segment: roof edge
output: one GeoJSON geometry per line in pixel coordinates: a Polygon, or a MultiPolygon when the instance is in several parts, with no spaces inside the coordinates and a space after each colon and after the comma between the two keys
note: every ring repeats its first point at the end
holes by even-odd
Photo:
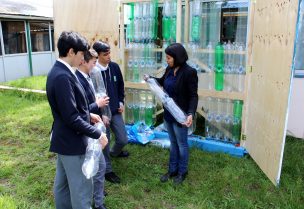
{"type": "Polygon", "coordinates": [[[8,14],[0,13],[0,18],[9,19],[20,19],[25,20],[23,19],[28,20],[43,20],[54,21],[54,18],[52,17],[48,17],[38,16],[30,15],[14,14],[8,14]]]}

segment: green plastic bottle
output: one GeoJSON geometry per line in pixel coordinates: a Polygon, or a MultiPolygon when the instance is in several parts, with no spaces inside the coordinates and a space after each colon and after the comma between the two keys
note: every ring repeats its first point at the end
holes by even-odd
{"type": "Polygon", "coordinates": [[[215,50],[215,67],[218,68],[224,68],[224,49],[223,45],[220,42],[216,45],[215,50]]]}
{"type": "Polygon", "coordinates": [[[192,22],[191,33],[192,41],[197,42],[199,42],[200,38],[200,24],[201,26],[200,16],[193,16],[192,18],[192,22]]]}
{"type": "Polygon", "coordinates": [[[224,86],[224,48],[221,43],[218,43],[215,48],[215,90],[220,91],[222,91],[224,86]]]}
{"type": "Polygon", "coordinates": [[[153,4],[154,14],[155,14],[154,16],[153,27],[153,31],[152,29],[153,33],[153,39],[156,39],[157,37],[158,21],[158,0],[153,0],[153,4]]]}
{"type": "Polygon", "coordinates": [[[134,19],[134,3],[130,3],[130,14],[129,19],[132,20],[134,19]]]}
{"type": "Polygon", "coordinates": [[[243,103],[243,101],[239,100],[235,100],[234,102],[233,113],[233,122],[232,137],[232,141],[235,143],[239,143],[241,134],[242,115],[243,103]]]}
{"type": "Polygon", "coordinates": [[[171,34],[171,38],[172,42],[175,42],[176,40],[176,16],[172,16],[171,19],[171,26],[170,24],[171,28],[170,33],[171,34]]]}
{"type": "Polygon", "coordinates": [[[239,100],[235,100],[234,103],[233,113],[234,117],[236,117],[240,119],[242,118],[242,117],[243,101],[239,100]]]}
{"type": "Polygon", "coordinates": [[[154,109],[152,105],[148,105],[145,109],[145,124],[149,127],[153,125],[153,113],[154,109]]]}
{"type": "Polygon", "coordinates": [[[133,40],[134,38],[134,3],[130,3],[130,15],[128,19],[130,20],[130,23],[128,27],[127,28],[127,37],[129,40],[133,40]]]}
{"type": "Polygon", "coordinates": [[[162,25],[163,38],[166,42],[167,41],[170,39],[170,30],[171,22],[170,17],[165,16],[164,18],[163,16],[162,25]]]}
{"type": "Polygon", "coordinates": [[[224,72],[223,68],[218,69],[217,67],[215,70],[215,90],[220,91],[222,91],[224,87],[224,72]]]}

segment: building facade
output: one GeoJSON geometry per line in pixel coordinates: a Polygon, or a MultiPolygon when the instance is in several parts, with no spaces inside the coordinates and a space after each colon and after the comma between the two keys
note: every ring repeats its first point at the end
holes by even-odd
{"type": "MultiPolygon", "coordinates": [[[[0,7],[0,82],[3,82],[13,80],[24,77],[40,75],[46,75],[55,61],[54,44],[54,38],[53,18],[47,13],[43,12],[43,10],[39,8],[27,7],[25,3],[20,5],[8,1],[0,7]],[[37,14],[31,11],[38,11],[42,14],[37,14]]],[[[52,6],[48,9],[52,11],[52,6]]]]}

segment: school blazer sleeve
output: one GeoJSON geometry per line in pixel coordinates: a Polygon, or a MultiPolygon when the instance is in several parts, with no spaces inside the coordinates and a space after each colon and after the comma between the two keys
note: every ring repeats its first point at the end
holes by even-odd
{"type": "Polygon", "coordinates": [[[118,97],[120,103],[121,101],[124,105],[124,100],[125,96],[124,91],[124,82],[122,74],[120,69],[118,65],[117,66],[117,71],[118,71],[117,73],[118,77],[117,82],[118,80],[118,97]]]}
{"type": "Polygon", "coordinates": [[[187,77],[187,85],[188,87],[190,100],[189,101],[189,107],[187,113],[188,115],[192,114],[193,116],[195,115],[198,103],[198,96],[197,92],[198,88],[198,78],[197,73],[195,70],[191,70],[190,69],[189,74],[187,77]]]}
{"type": "Polygon", "coordinates": [[[92,113],[100,115],[100,110],[96,102],[92,103],[89,105],[89,112],[92,113]]]}

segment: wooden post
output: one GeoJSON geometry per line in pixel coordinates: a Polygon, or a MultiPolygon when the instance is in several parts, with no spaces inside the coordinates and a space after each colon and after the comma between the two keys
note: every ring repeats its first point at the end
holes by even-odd
{"type": "Polygon", "coordinates": [[[189,42],[189,19],[190,15],[189,12],[190,14],[189,0],[185,0],[185,13],[184,28],[184,42],[187,43],[189,42]]]}
{"type": "Polygon", "coordinates": [[[181,29],[182,25],[181,27],[182,21],[181,22],[182,14],[182,0],[177,0],[177,7],[176,22],[176,42],[180,43],[181,41],[181,29]]]}

